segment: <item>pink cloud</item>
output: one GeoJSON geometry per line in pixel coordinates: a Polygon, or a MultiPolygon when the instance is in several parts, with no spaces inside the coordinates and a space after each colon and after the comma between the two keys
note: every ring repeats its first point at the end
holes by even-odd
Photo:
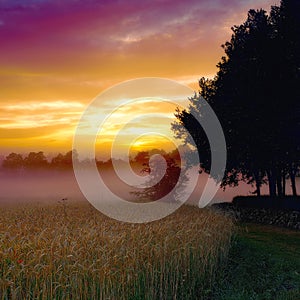
{"type": "Polygon", "coordinates": [[[98,34],[99,39],[109,43],[109,37],[116,35],[125,35],[131,32],[140,32],[141,34],[153,31],[153,33],[161,32],[173,25],[188,24],[192,25],[201,24],[205,29],[216,23],[221,23],[234,11],[255,6],[260,7],[262,3],[258,1],[243,1],[232,0],[226,1],[226,7],[222,0],[216,1],[207,0],[203,1],[103,1],[22,1],[10,1],[0,3],[0,18],[3,22],[0,34],[1,39],[7,39],[7,44],[19,41],[20,44],[29,41],[42,45],[48,45],[53,41],[59,42],[58,46],[66,46],[82,39],[88,41],[89,37],[94,38],[98,34]]]}
{"type": "Polygon", "coordinates": [[[0,63],[6,65],[23,65],[27,68],[31,65],[43,65],[56,64],[60,66],[75,60],[79,61],[91,57],[95,57],[105,60],[106,55],[119,55],[131,57],[135,55],[166,55],[177,51],[187,56],[196,49],[210,49],[215,52],[217,47],[230,37],[229,29],[233,24],[228,25],[228,20],[235,22],[241,22],[240,17],[241,13],[245,17],[248,9],[264,7],[269,9],[272,0],[250,0],[246,1],[230,0],[196,0],[186,1],[176,0],[121,1],[71,0],[62,1],[56,0],[3,0],[0,5],[0,63]]]}

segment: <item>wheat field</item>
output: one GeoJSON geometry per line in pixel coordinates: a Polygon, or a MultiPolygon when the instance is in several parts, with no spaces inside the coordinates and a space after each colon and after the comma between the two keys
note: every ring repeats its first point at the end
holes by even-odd
{"type": "Polygon", "coordinates": [[[87,203],[70,203],[62,205],[32,205],[0,208],[0,299],[201,299],[211,288],[219,268],[226,261],[234,226],[232,220],[211,210],[184,206],[167,218],[147,224],[129,224],[116,221],[104,216],[87,203]]]}

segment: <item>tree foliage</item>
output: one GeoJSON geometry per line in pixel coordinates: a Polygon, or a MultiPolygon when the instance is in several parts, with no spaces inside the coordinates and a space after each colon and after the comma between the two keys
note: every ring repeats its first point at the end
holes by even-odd
{"type": "Polygon", "coordinates": [[[73,163],[73,157],[74,155],[75,159],[78,159],[78,156],[76,151],[74,150],[70,151],[69,151],[65,154],[64,155],[60,153],[56,156],[53,158],[52,158],[50,166],[53,168],[58,169],[72,169],[73,163]]]}
{"type": "Polygon", "coordinates": [[[3,168],[8,169],[12,169],[14,170],[19,169],[23,167],[24,162],[23,158],[21,154],[19,154],[12,152],[14,153],[11,153],[3,160],[2,164],[3,168]]]}
{"type": "Polygon", "coordinates": [[[189,139],[184,128],[188,130],[195,141],[201,158],[201,166],[206,172],[210,172],[210,153],[208,141],[205,134],[191,115],[191,111],[201,114],[198,98],[203,97],[211,105],[218,117],[223,128],[226,140],[228,157],[225,175],[222,183],[223,187],[237,185],[241,179],[249,183],[256,183],[257,194],[260,195],[260,186],[268,179],[271,195],[281,195],[285,193],[285,180],[288,175],[291,179],[294,194],[296,195],[295,176],[300,164],[299,159],[300,146],[299,95],[300,49],[299,45],[300,11],[299,1],[293,0],[286,0],[281,2],[280,7],[272,6],[269,16],[264,10],[249,10],[246,22],[240,25],[232,27],[233,32],[231,40],[222,45],[225,54],[217,65],[218,69],[217,75],[212,79],[201,78],[199,81],[200,91],[191,98],[188,110],[176,112],[177,121],[173,125],[173,129],[177,137],[185,139],[186,143],[190,143],[189,139]]]}
{"type": "MultiPolygon", "coordinates": [[[[155,149],[149,151],[147,156],[148,160],[147,161],[143,160],[143,168],[141,172],[150,176],[147,182],[147,187],[132,192],[132,194],[140,200],[151,201],[155,201],[163,198],[171,202],[180,200],[180,196],[184,189],[187,181],[187,177],[184,171],[181,167],[181,161],[177,150],[167,153],[161,150],[155,149]]],[[[141,152],[136,155],[136,158],[146,157],[144,152],[141,152]]]]}
{"type": "Polygon", "coordinates": [[[2,163],[2,167],[7,170],[36,170],[57,169],[62,170],[66,169],[67,170],[71,170],[74,156],[76,160],[77,154],[75,149],[64,154],[58,153],[49,163],[46,157],[42,151],[36,152],[30,152],[23,158],[22,154],[18,154],[13,152],[6,156],[2,163]]]}
{"type": "Polygon", "coordinates": [[[28,169],[40,169],[45,168],[48,166],[48,162],[43,152],[41,151],[39,152],[30,152],[24,159],[24,167],[28,169]]]}

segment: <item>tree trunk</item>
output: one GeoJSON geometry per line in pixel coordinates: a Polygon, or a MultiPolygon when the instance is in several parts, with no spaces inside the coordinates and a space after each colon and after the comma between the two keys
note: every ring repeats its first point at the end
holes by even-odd
{"type": "Polygon", "coordinates": [[[282,177],[282,193],[284,197],[286,194],[286,176],[285,172],[283,172],[282,177]]]}
{"type": "Polygon", "coordinates": [[[282,173],[278,171],[278,173],[276,177],[277,194],[278,196],[282,196],[283,192],[282,185],[282,177],[280,173],[282,173]]]}
{"type": "Polygon", "coordinates": [[[293,196],[297,196],[296,185],[295,177],[295,173],[293,169],[291,167],[290,172],[290,176],[291,182],[292,192],[293,196]]]}
{"type": "Polygon", "coordinates": [[[257,196],[260,197],[261,195],[260,184],[256,182],[256,186],[257,196]]]}
{"type": "Polygon", "coordinates": [[[259,171],[254,171],[254,175],[256,184],[256,193],[259,198],[261,195],[261,182],[260,178],[259,171]]]}
{"type": "Polygon", "coordinates": [[[273,170],[268,170],[267,173],[269,185],[269,192],[270,196],[275,197],[276,195],[276,180],[274,174],[275,173],[271,171],[273,170]]]}

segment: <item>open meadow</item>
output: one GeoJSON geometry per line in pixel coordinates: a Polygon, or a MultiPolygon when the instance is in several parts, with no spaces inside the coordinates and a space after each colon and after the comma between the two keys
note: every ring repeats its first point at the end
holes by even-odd
{"type": "Polygon", "coordinates": [[[145,224],[129,224],[115,221],[103,215],[87,203],[79,202],[77,203],[37,204],[4,206],[0,208],[0,299],[198,299],[205,298],[211,290],[220,267],[226,262],[234,226],[231,219],[212,210],[183,206],[173,214],[162,220],[145,224]]]}

